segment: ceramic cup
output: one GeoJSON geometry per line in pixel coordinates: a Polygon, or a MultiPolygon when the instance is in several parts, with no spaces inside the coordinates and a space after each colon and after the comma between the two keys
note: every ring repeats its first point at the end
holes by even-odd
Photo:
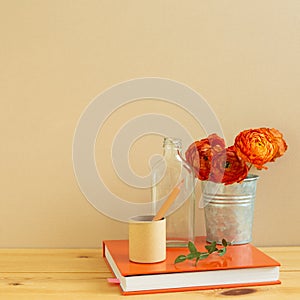
{"type": "Polygon", "coordinates": [[[138,216],[133,218],[129,222],[129,259],[134,262],[141,263],[154,263],[164,261],[166,258],[166,222],[165,218],[157,221],[152,221],[153,216],[138,216]]]}

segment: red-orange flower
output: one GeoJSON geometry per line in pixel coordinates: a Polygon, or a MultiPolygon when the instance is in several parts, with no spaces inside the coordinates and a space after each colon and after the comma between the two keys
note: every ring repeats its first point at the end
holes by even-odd
{"type": "Polygon", "coordinates": [[[271,129],[268,129],[274,137],[275,141],[276,142],[278,146],[278,150],[271,161],[275,161],[275,159],[283,155],[287,149],[288,147],[283,137],[282,133],[278,130],[274,128],[269,128],[271,129]]]}
{"type": "Polygon", "coordinates": [[[247,177],[248,172],[252,164],[259,169],[268,169],[264,164],[275,161],[275,159],[283,155],[288,147],[281,132],[274,128],[260,128],[244,130],[236,136],[234,145],[225,149],[225,141],[216,134],[211,134],[206,138],[191,144],[185,154],[187,161],[193,168],[198,179],[203,180],[209,180],[226,184],[231,184],[236,182],[240,182],[247,177]]]}
{"type": "Polygon", "coordinates": [[[224,140],[216,134],[211,134],[206,138],[195,142],[190,145],[185,154],[186,158],[188,162],[193,168],[197,177],[201,180],[207,180],[210,173],[212,156],[217,153],[221,151],[225,148],[225,144],[224,140]]]}
{"type": "Polygon", "coordinates": [[[259,169],[267,169],[264,164],[271,161],[275,159],[275,157],[279,152],[279,142],[271,132],[268,128],[260,128],[258,129],[253,129],[245,130],[239,133],[235,139],[234,145],[236,149],[238,156],[247,162],[251,163],[259,169]]]}
{"type": "Polygon", "coordinates": [[[246,162],[239,158],[237,154],[234,145],[218,153],[213,156],[211,166],[211,174],[209,180],[216,182],[220,182],[226,184],[231,184],[236,182],[240,182],[246,178],[248,173],[248,168],[246,162]]]}

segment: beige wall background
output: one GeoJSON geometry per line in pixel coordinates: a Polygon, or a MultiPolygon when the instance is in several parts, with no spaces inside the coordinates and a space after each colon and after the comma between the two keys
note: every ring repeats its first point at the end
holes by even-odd
{"type": "MultiPolygon", "coordinates": [[[[300,245],[299,222],[299,145],[300,39],[300,0],[232,1],[219,0],[205,1],[109,1],[53,0],[49,1],[29,0],[0,0],[0,7],[0,102],[0,134],[1,138],[0,157],[1,170],[0,175],[0,247],[99,247],[103,239],[127,238],[127,224],[108,218],[92,207],[82,194],[77,184],[72,165],[72,139],[80,115],[93,98],[116,83],[133,78],[151,76],[168,78],[184,83],[203,95],[218,116],[229,145],[237,133],[246,128],[264,126],[275,127],[282,131],[289,145],[286,155],[269,166],[269,170],[260,173],[255,214],[253,243],[257,245],[300,245]]],[[[142,113],[161,112],[173,117],[189,129],[195,138],[203,138],[203,132],[195,120],[179,107],[169,106],[154,99],[141,103],[133,103],[122,107],[113,113],[102,128],[97,140],[96,151],[97,163],[106,157],[114,134],[125,122],[142,113]]],[[[133,168],[142,173],[147,171],[146,159],[152,152],[161,150],[161,139],[157,136],[146,136],[135,143],[130,154],[133,168]]],[[[133,189],[118,181],[109,161],[105,161],[100,171],[112,192],[126,199],[149,199],[149,191],[133,189]]],[[[203,212],[197,209],[197,234],[204,234],[203,212]]]]}

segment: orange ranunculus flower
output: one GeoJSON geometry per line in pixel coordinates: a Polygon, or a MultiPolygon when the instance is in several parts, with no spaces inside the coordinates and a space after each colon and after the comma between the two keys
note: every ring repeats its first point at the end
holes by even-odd
{"type": "Polygon", "coordinates": [[[186,159],[189,164],[193,167],[196,176],[201,180],[207,180],[210,173],[212,156],[217,153],[221,151],[225,148],[225,144],[224,140],[216,134],[211,134],[206,138],[195,142],[191,144],[185,153],[186,159]]]}
{"type": "Polygon", "coordinates": [[[259,169],[268,169],[263,165],[266,163],[274,160],[279,154],[283,152],[284,144],[286,145],[281,136],[280,132],[276,130],[271,131],[270,129],[266,128],[261,128],[257,129],[253,129],[245,130],[239,133],[235,140],[234,146],[235,146],[237,153],[241,158],[247,162],[251,163],[259,169]]]}
{"type": "Polygon", "coordinates": [[[271,161],[275,161],[275,159],[283,155],[287,149],[288,147],[285,141],[281,132],[274,128],[269,128],[271,129],[268,129],[274,137],[275,141],[276,142],[278,146],[278,150],[271,161]]]}
{"type": "Polygon", "coordinates": [[[216,182],[220,182],[226,184],[230,184],[240,182],[246,178],[248,174],[248,167],[245,161],[240,158],[237,154],[234,146],[232,146],[227,148],[213,156],[211,166],[211,174],[209,180],[216,182]]]}

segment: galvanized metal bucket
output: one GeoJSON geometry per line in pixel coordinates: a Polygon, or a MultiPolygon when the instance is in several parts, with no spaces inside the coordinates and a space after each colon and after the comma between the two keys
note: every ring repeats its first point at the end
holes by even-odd
{"type": "Polygon", "coordinates": [[[259,177],[256,175],[249,175],[243,182],[227,185],[206,181],[202,181],[202,199],[204,207],[207,242],[217,241],[217,243],[221,243],[222,239],[224,238],[233,244],[244,244],[252,241],[252,230],[257,181],[259,177]]]}

